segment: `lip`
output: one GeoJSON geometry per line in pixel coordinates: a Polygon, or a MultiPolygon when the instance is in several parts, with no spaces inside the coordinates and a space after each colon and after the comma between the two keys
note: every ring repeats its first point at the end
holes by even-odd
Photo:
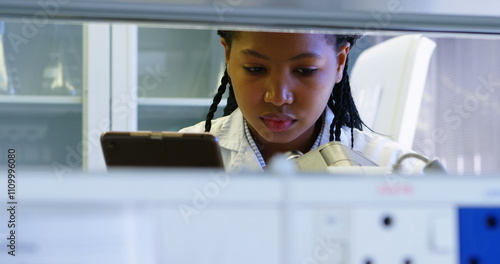
{"type": "Polygon", "coordinates": [[[293,116],[285,114],[281,114],[269,113],[267,114],[261,115],[260,118],[266,126],[269,129],[274,132],[283,132],[289,129],[294,124],[296,120],[293,116]]]}

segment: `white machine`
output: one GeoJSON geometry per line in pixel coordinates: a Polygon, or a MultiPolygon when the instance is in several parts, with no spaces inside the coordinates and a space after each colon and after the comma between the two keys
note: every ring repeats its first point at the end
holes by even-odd
{"type": "Polygon", "coordinates": [[[394,166],[390,167],[379,166],[359,153],[339,142],[332,141],[324,144],[315,149],[304,154],[299,151],[291,151],[284,153],[284,157],[292,163],[296,171],[302,173],[323,172],[328,172],[339,175],[349,175],[353,174],[364,175],[382,175],[394,173],[400,173],[401,164],[405,159],[416,158],[423,162],[422,171],[418,173],[442,174],[446,173],[446,170],[439,160],[430,160],[420,154],[414,153],[407,153],[403,155],[395,162],[394,166]]]}
{"type": "MultiPolygon", "coordinates": [[[[141,263],[215,263],[220,264],[273,263],[323,264],[358,263],[437,263],[441,264],[474,263],[498,263],[499,251],[487,248],[500,243],[498,220],[500,216],[500,179],[496,177],[477,177],[429,176],[407,177],[390,174],[382,176],[335,176],[328,174],[252,174],[232,175],[217,171],[129,171],[104,174],[81,174],[56,177],[51,173],[18,173],[14,216],[5,209],[0,214],[0,263],[51,263],[55,264],[70,263],[141,263]],[[14,217],[16,228],[9,228],[7,224],[14,217]],[[16,232],[11,240],[11,231],[16,232]],[[14,250],[15,256],[8,254],[14,250]]],[[[8,209],[6,180],[0,185],[1,203],[8,209]]]]}

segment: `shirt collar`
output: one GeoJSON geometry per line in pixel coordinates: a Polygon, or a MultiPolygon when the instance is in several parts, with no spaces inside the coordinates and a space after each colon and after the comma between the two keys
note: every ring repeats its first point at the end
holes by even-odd
{"type": "Polygon", "coordinates": [[[243,117],[243,120],[244,132],[247,140],[255,154],[262,168],[266,167],[266,165],[265,161],[260,152],[260,151],[256,145],[256,144],[251,135],[248,128],[247,122],[243,117]]]}
{"type": "Polygon", "coordinates": [[[221,126],[220,132],[218,133],[219,141],[220,146],[229,150],[238,151],[240,148],[242,140],[245,140],[244,134],[241,130],[243,129],[243,123],[242,125],[243,116],[238,107],[235,111],[226,118],[221,126]]]}

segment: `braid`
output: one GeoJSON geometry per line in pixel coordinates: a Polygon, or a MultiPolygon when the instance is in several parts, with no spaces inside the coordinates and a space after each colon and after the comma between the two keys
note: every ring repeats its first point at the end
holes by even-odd
{"type": "Polygon", "coordinates": [[[354,146],[354,128],[361,130],[363,129],[362,125],[363,123],[360,117],[356,107],[352,96],[350,84],[349,77],[347,73],[348,67],[348,57],[346,63],[344,70],[345,77],[344,84],[344,100],[346,103],[347,112],[347,116],[346,125],[351,128],[351,148],[355,147],[354,146]]]}
{"type": "Polygon", "coordinates": [[[347,56],[346,61],[343,77],[344,101],[345,101],[347,110],[348,110],[347,115],[346,125],[352,128],[356,128],[360,130],[363,130],[363,126],[364,124],[361,119],[360,117],[352,95],[349,78],[348,71],[348,58],[347,56]]]}
{"type": "Polygon", "coordinates": [[[212,125],[211,120],[213,119],[214,115],[214,114],[217,110],[218,105],[220,102],[222,98],[222,96],[225,92],[227,84],[230,82],[228,72],[227,74],[227,69],[226,69],[222,78],[221,79],[221,83],[216,94],[213,99],[213,103],[211,105],[209,109],[209,111],[206,117],[205,128],[205,132],[210,132],[211,126],[212,125]]]}
{"type": "Polygon", "coordinates": [[[348,73],[348,56],[346,59],[342,80],[334,86],[328,105],[334,114],[334,118],[330,127],[330,141],[340,141],[341,128],[345,125],[351,128],[351,147],[354,147],[354,127],[362,131],[362,125],[363,123],[360,117],[352,97],[348,73]]]}
{"type": "Polygon", "coordinates": [[[329,99],[327,105],[332,111],[334,114],[334,119],[330,125],[329,141],[334,141],[334,133],[333,133],[335,126],[337,114],[335,108],[335,106],[334,101],[335,101],[334,97],[334,93],[332,93],[336,90],[334,89],[331,94],[329,99]]]}
{"type": "Polygon", "coordinates": [[[345,114],[342,108],[343,105],[342,100],[342,91],[343,86],[342,82],[335,85],[332,91],[328,105],[334,114],[334,118],[330,127],[330,141],[340,141],[340,134],[342,125],[343,115],[345,114]]]}
{"type": "Polygon", "coordinates": [[[225,108],[224,109],[224,116],[229,115],[238,107],[235,97],[234,92],[231,81],[229,81],[229,95],[227,100],[227,104],[225,108]]]}

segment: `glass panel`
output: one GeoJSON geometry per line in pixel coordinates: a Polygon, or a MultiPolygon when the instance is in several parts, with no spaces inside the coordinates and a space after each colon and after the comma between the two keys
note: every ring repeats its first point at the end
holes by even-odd
{"type": "Polygon", "coordinates": [[[139,97],[169,97],[192,98],[207,98],[211,96],[214,90],[223,65],[223,50],[216,32],[211,30],[162,29],[158,28],[139,28],[138,81],[139,97]]]}
{"type": "Polygon", "coordinates": [[[18,95],[81,95],[82,87],[82,25],[63,24],[30,25],[23,23],[4,23],[3,47],[5,56],[0,65],[5,65],[8,83],[0,87],[1,94],[18,95]]]}
{"type": "Polygon", "coordinates": [[[72,24],[34,24],[19,23],[15,22],[1,22],[2,51],[0,55],[0,143],[3,152],[7,148],[15,148],[18,158],[18,164],[24,168],[51,168],[58,163],[76,169],[81,169],[82,163],[81,145],[82,135],[82,25],[72,24]]]}
{"type": "Polygon", "coordinates": [[[191,125],[204,119],[212,98],[215,93],[224,68],[224,55],[219,37],[214,30],[175,29],[167,28],[149,28],[139,27],[139,35],[138,72],[139,114],[138,129],[143,130],[164,130],[175,131],[183,127],[191,125]]]}

